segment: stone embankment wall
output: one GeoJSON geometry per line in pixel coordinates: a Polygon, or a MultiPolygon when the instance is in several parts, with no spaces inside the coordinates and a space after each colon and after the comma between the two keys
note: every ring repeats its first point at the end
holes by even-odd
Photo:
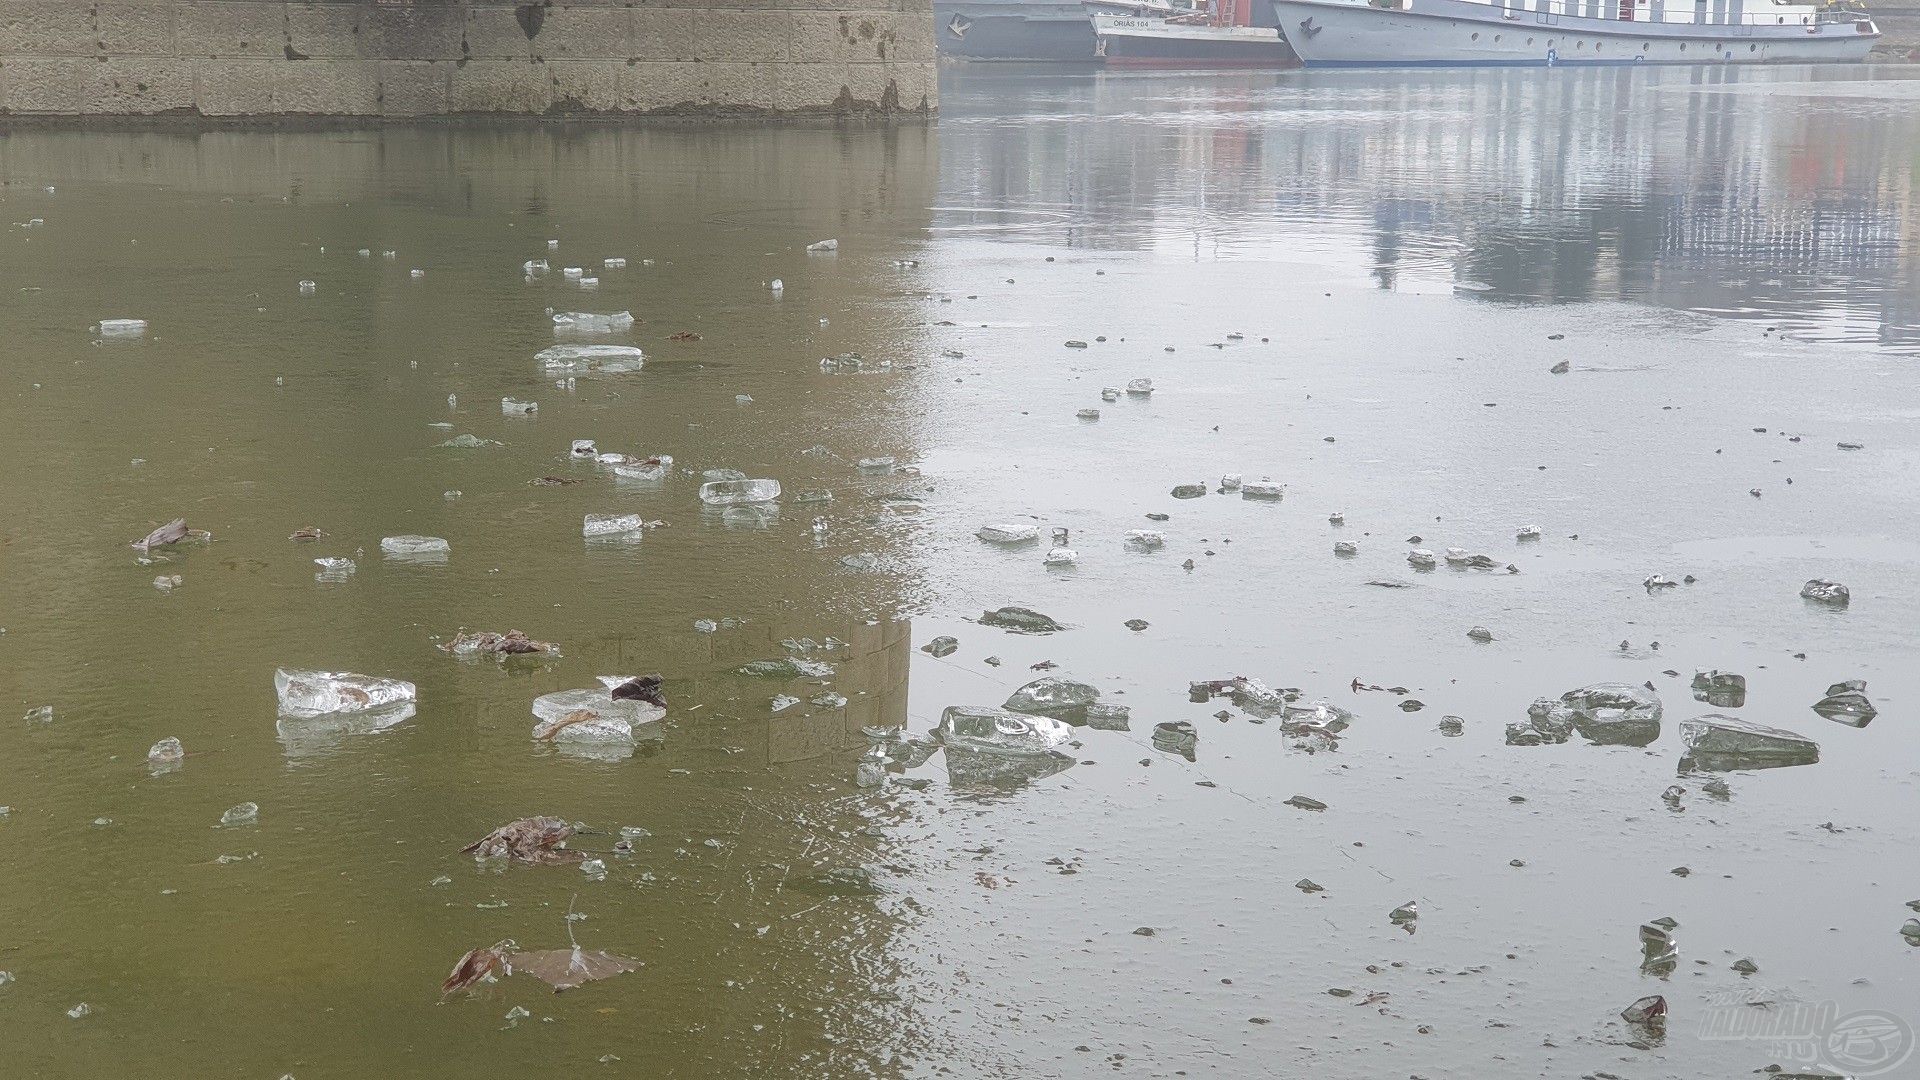
{"type": "Polygon", "coordinates": [[[523,4],[467,0],[0,0],[0,121],[130,117],[239,121],[358,118],[411,120],[482,115],[589,117],[754,115],[907,116],[929,112],[936,102],[930,0],[550,0],[523,4]]]}

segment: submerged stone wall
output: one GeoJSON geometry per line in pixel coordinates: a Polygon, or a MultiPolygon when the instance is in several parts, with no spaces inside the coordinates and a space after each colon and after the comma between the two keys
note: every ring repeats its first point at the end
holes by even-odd
{"type": "Polygon", "coordinates": [[[592,116],[689,115],[907,115],[929,112],[936,102],[930,0],[548,0],[522,4],[480,0],[0,0],[0,119],[133,117],[238,120],[321,118],[416,119],[481,115],[592,116]]]}

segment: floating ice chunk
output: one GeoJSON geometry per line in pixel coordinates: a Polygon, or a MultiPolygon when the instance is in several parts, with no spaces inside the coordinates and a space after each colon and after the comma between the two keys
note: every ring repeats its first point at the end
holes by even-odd
{"type": "Polygon", "coordinates": [[[777,480],[767,479],[713,480],[703,484],[699,491],[700,500],[707,505],[721,507],[768,502],[779,499],[781,492],[781,485],[777,480]]]}
{"type": "Polygon", "coordinates": [[[627,264],[627,259],[622,257],[608,257],[603,260],[603,268],[609,270],[626,268],[627,264]]]}
{"type": "Polygon", "coordinates": [[[1877,716],[1877,710],[1866,695],[1866,681],[1857,679],[1831,685],[1827,691],[1827,695],[1813,706],[1814,711],[1825,718],[1854,727],[1864,727],[1877,716]]]}
{"type": "Polygon", "coordinates": [[[587,276],[578,279],[578,284],[581,289],[591,290],[599,287],[599,278],[594,276],[587,276]]]}
{"type": "Polygon", "coordinates": [[[1243,484],[1243,476],[1238,473],[1227,473],[1222,476],[1220,486],[1223,491],[1231,492],[1240,490],[1243,484]]]}
{"type": "Polygon", "coordinates": [[[806,251],[810,253],[828,253],[837,251],[839,244],[838,239],[826,239],[806,245],[806,251]]]}
{"type": "Polygon", "coordinates": [[[1516,541],[1523,542],[1537,541],[1541,539],[1542,532],[1538,526],[1531,525],[1522,527],[1516,531],[1516,541]]]}
{"type": "Polygon", "coordinates": [[[1799,594],[1805,599],[1838,607],[1846,607],[1850,602],[1850,590],[1843,584],[1822,579],[1808,580],[1799,594]]]}
{"type": "Polygon", "coordinates": [[[1437,564],[1438,560],[1434,553],[1429,550],[1417,548],[1410,551],[1407,556],[1407,560],[1410,565],[1420,569],[1433,569],[1437,564]]]}
{"type": "Polygon", "coordinates": [[[1077,551],[1068,547],[1061,546],[1051,548],[1044,557],[1043,561],[1046,566],[1070,566],[1077,562],[1077,551]]]}
{"type": "Polygon", "coordinates": [[[426,269],[414,268],[409,271],[411,280],[418,280],[423,279],[426,275],[426,269]]]}
{"type": "Polygon", "coordinates": [[[259,809],[258,804],[251,802],[245,802],[230,808],[223,813],[220,819],[220,825],[228,827],[257,824],[259,809]]]}
{"type": "Polygon", "coordinates": [[[1153,381],[1149,378],[1136,378],[1129,381],[1126,386],[1126,393],[1133,396],[1150,396],[1154,390],[1153,381]]]}
{"type": "Polygon", "coordinates": [[[1034,525],[1014,523],[988,523],[980,526],[974,534],[983,541],[999,544],[1017,544],[1030,542],[1038,539],[1038,527],[1034,525]]]}
{"type": "Polygon", "coordinates": [[[575,280],[580,279],[583,275],[583,268],[579,267],[564,267],[562,271],[564,279],[575,280]]]}
{"type": "Polygon", "coordinates": [[[1095,421],[1099,420],[1101,415],[1100,410],[1092,408],[1081,408],[1076,413],[1076,418],[1085,421],[1095,421]]]}
{"type": "Polygon", "coordinates": [[[594,440],[588,439],[573,440],[570,446],[570,455],[577,458],[591,458],[596,457],[598,452],[594,440]]]}
{"type": "Polygon", "coordinates": [[[667,711],[663,706],[635,697],[612,697],[615,689],[640,681],[630,676],[600,676],[602,687],[561,691],[537,698],[532,704],[532,713],[541,722],[535,725],[533,738],[547,741],[589,741],[633,738],[633,728],[663,719],[667,711]]]}
{"type": "Polygon", "coordinates": [[[528,278],[543,276],[552,272],[548,260],[541,259],[539,260],[528,260],[522,264],[522,271],[528,278]]]}
{"type": "Polygon", "coordinates": [[[1342,540],[1335,543],[1334,548],[1334,554],[1339,557],[1353,557],[1358,555],[1358,547],[1356,542],[1342,540]]]}
{"type": "Polygon", "coordinates": [[[329,714],[367,712],[414,701],[417,695],[414,684],[400,680],[349,673],[277,669],[275,675],[275,687],[281,714],[293,717],[309,717],[329,714]]]}
{"type": "Polygon", "coordinates": [[[858,459],[855,467],[862,473],[888,473],[892,471],[896,462],[896,458],[890,455],[858,459]]]}
{"type": "Polygon", "coordinates": [[[1659,697],[1642,686],[1612,682],[1595,684],[1566,692],[1558,701],[1539,699],[1528,709],[1533,725],[1550,742],[1564,742],[1571,730],[1577,729],[1582,736],[1595,744],[1610,745],[1646,746],[1658,738],[1663,710],[1659,697]]]}
{"type": "Polygon", "coordinates": [[[24,721],[29,724],[50,724],[54,718],[54,708],[50,705],[44,705],[28,710],[24,716],[24,721]]]}
{"type": "Polygon", "coordinates": [[[784,282],[778,278],[774,278],[769,283],[769,289],[773,294],[778,295],[782,293],[784,289],[784,282]]]}
{"type": "Polygon", "coordinates": [[[487,439],[468,433],[464,433],[453,438],[436,445],[436,448],[467,449],[495,448],[505,445],[497,441],[487,439]]]}
{"type": "Polygon", "coordinates": [[[1100,394],[1103,401],[1108,403],[1117,402],[1120,398],[1122,391],[1117,387],[1102,387],[1100,394]]]}
{"type": "Polygon", "coordinates": [[[612,515],[598,515],[590,514],[585,516],[583,524],[583,537],[589,538],[633,534],[640,534],[644,528],[644,521],[639,514],[612,515]]]}
{"type": "Polygon", "coordinates": [[[935,735],[948,748],[1009,754],[1053,754],[1072,740],[1072,728],[1063,722],[1047,717],[1020,714],[1001,709],[970,706],[952,706],[945,709],[935,735]]]}
{"type": "Polygon", "coordinates": [[[547,247],[550,251],[558,249],[560,242],[558,239],[551,239],[547,240],[547,247]]]}
{"type": "Polygon", "coordinates": [[[555,313],[552,317],[555,334],[592,334],[620,332],[631,329],[634,324],[634,319],[628,310],[609,314],[570,312],[555,313]]]}
{"type": "Polygon", "coordinates": [[[311,280],[302,280],[298,282],[298,290],[301,295],[314,295],[317,290],[317,285],[315,281],[311,280]]]}
{"type": "Polygon", "coordinates": [[[1125,536],[1123,542],[1126,547],[1138,550],[1155,550],[1164,546],[1165,540],[1164,535],[1158,531],[1146,530],[1130,530],[1125,536]]]}
{"type": "Polygon", "coordinates": [[[320,569],[316,572],[316,580],[331,582],[344,581],[358,569],[354,559],[342,557],[324,557],[313,559],[314,564],[320,569]]]}
{"type": "Polygon", "coordinates": [[[104,338],[134,338],[143,337],[147,332],[149,323],[142,319],[103,319],[92,328],[95,333],[104,338]]]}
{"type": "Polygon", "coordinates": [[[1704,701],[1718,708],[1737,708],[1744,705],[1748,683],[1743,675],[1712,670],[1696,672],[1691,681],[1691,688],[1697,700],[1704,701]]]}
{"type": "Polygon", "coordinates": [[[501,408],[503,415],[517,415],[522,416],[535,414],[538,409],[537,402],[521,401],[508,397],[502,397],[501,402],[501,408]]]}
{"type": "Polygon", "coordinates": [[[1763,767],[1812,763],[1818,760],[1818,743],[1791,731],[1766,726],[1722,714],[1704,714],[1681,722],[1679,729],[1681,737],[1697,763],[1709,768],[1763,767]]]}
{"type": "Polygon", "coordinates": [[[1240,489],[1243,499],[1256,500],[1256,499],[1277,500],[1284,496],[1285,486],[1264,476],[1261,480],[1244,482],[1240,489]]]}
{"type": "Polygon", "coordinates": [[[149,750],[148,759],[149,763],[155,765],[172,765],[184,760],[185,752],[182,744],[177,737],[166,737],[156,742],[149,750]]]}
{"type": "Polygon", "coordinates": [[[403,535],[383,538],[380,545],[383,556],[400,561],[435,562],[445,562],[450,554],[450,546],[444,538],[417,535],[403,535]]]}
{"type": "Polygon", "coordinates": [[[1155,725],[1151,737],[1154,748],[1161,751],[1180,755],[1190,761],[1194,760],[1197,748],[1197,732],[1191,723],[1186,721],[1171,721],[1155,725]]]}
{"type": "Polygon", "coordinates": [[[1088,709],[1098,701],[1099,692],[1090,685],[1059,677],[1043,677],[1020,687],[1004,703],[1003,708],[1015,713],[1045,716],[1069,722],[1085,722],[1088,709]]]}

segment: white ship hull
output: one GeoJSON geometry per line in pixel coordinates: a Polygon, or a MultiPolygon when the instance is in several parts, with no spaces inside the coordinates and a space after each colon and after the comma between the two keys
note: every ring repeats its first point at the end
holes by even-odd
{"type": "Polygon", "coordinates": [[[1282,31],[1305,66],[1513,66],[1855,62],[1863,60],[1880,36],[1872,21],[1826,21],[1802,9],[1755,3],[1755,14],[1740,14],[1740,0],[1716,0],[1713,14],[1680,0],[1655,5],[1646,0],[1531,0],[1538,7],[1503,7],[1471,0],[1381,0],[1383,7],[1360,0],[1271,0],[1282,31]],[[1619,18],[1623,3],[1636,18],[1619,18]]]}

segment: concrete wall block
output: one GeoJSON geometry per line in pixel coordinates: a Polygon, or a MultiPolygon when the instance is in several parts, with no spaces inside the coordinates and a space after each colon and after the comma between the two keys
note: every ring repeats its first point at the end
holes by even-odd
{"type": "Polygon", "coordinates": [[[694,112],[718,108],[770,109],[774,100],[774,64],[642,62],[621,67],[621,102],[624,110],[640,112],[694,112]]]}
{"type": "Polygon", "coordinates": [[[112,55],[172,56],[175,52],[175,4],[168,2],[145,2],[141,3],[99,3],[93,8],[97,50],[112,55]]]}
{"type": "Polygon", "coordinates": [[[643,61],[683,60],[692,58],[694,25],[700,14],[686,9],[637,8],[630,12],[631,22],[627,51],[628,57],[643,61]]]}
{"type": "Polygon", "coordinates": [[[377,51],[368,48],[370,34],[362,26],[362,14],[370,9],[364,5],[340,3],[290,4],[286,9],[288,44],[295,53],[313,59],[342,58],[377,59],[377,51]]]}
{"type": "Polygon", "coordinates": [[[530,62],[476,62],[454,67],[449,74],[448,91],[448,110],[453,113],[543,113],[552,101],[550,81],[544,69],[547,65],[530,62]]]}
{"type": "Polygon", "coordinates": [[[691,22],[690,50],[694,59],[712,62],[770,62],[787,60],[792,31],[790,20],[784,12],[727,11],[715,10],[694,16],[691,22]]]}
{"type": "Polygon", "coordinates": [[[81,112],[83,77],[86,65],[98,63],[92,59],[56,58],[47,59],[10,60],[6,62],[6,95],[0,106],[10,113],[35,114],[71,114],[81,112]]]}
{"type": "Polygon", "coordinates": [[[187,57],[231,57],[284,59],[286,39],[286,6],[279,3],[245,2],[241,0],[202,0],[191,2],[177,3],[175,41],[178,54],[187,57]]]}
{"type": "Polygon", "coordinates": [[[626,66],[626,61],[588,60],[584,61],[550,61],[543,65],[550,80],[551,111],[555,113],[605,113],[621,111],[621,72],[626,66]]]}
{"type": "Polygon", "coordinates": [[[194,60],[199,108],[204,115],[229,117],[272,114],[274,68],[286,65],[284,60],[244,59],[221,58],[194,60]]]}
{"type": "Polygon", "coordinates": [[[462,42],[466,26],[465,11],[459,6],[449,4],[442,6],[361,6],[360,23],[365,55],[371,58],[394,60],[457,60],[463,57],[462,42]]]}
{"type": "Polygon", "coordinates": [[[626,10],[603,7],[556,6],[548,10],[538,35],[528,43],[534,55],[550,60],[571,59],[626,59],[631,18],[626,10]]]}
{"type": "Polygon", "coordinates": [[[52,57],[92,55],[97,49],[90,11],[86,4],[17,0],[0,0],[0,58],[37,56],[52,57]]]}
{"type": "Polygon", "coordinates": [[[82,71],[83,79],[80,90],[83,112],[104,115],[150,115],[163,112],[191,110],[195,105],[196,85],[193,61],[153,57],[121,57],[87,63],[82,71]]]}
{"type": "Polygon", "coordinates": [[[380,113],[379,75],[377,63],[351,59],[315,59],[307,61],[274,65],[272,92],[275,112],[283,115],[368,116],[380,113]]]}
{"type": "MultiPolygon", "coordinates": [[[[529,59],[536,53],[533,41],[529,40],[519,22],[512,7],[475,6],[468,11],[463,30],[467,54],[476,59],[492,59],[496,58],[529,59]]],[[[543,23],[540,36],[544,36],[546,27],[543,23]]]]}
{"type": "Polygon", "coordinates": [[[447,111],[449,73],[455,65],[445,62],[417,61],[384,61],[379,64],[382,115],[390,116],[430,116],[447,111]]]}
{"type": "Polygon", "coordinates": [[[828,13],[824,12],[792,12],[788,14],[791,37],[789,57],[795,61],[858,63],[887,62],[933,62],[934,48],[930,23],[920,17],[891,12],[828,13]]]}

